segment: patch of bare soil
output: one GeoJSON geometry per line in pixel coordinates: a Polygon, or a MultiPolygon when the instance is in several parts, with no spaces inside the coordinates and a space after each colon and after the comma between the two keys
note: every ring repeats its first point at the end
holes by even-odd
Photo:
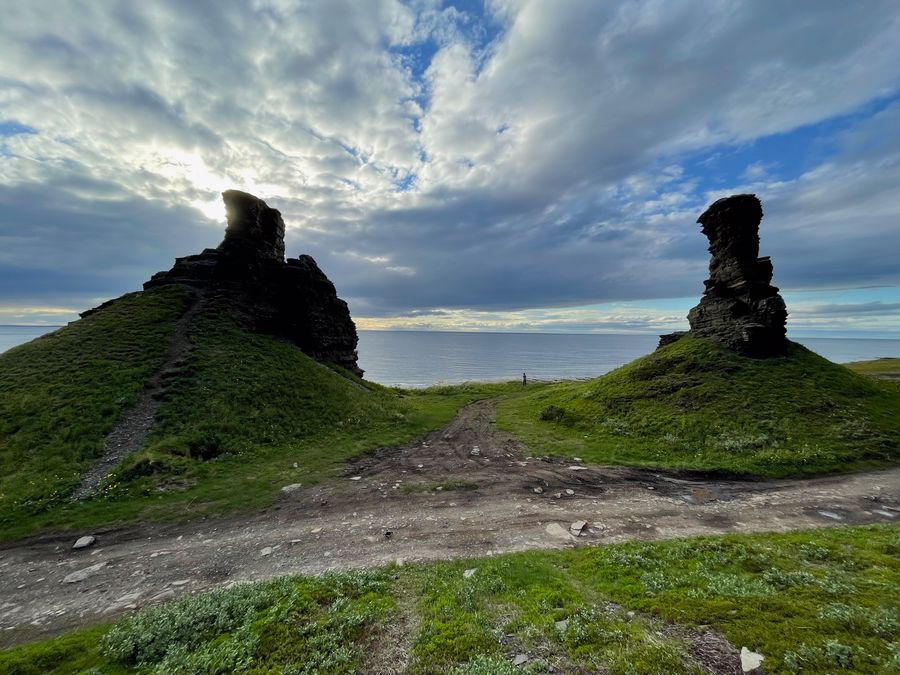
{"type": "Polygon", "coordinates": [[[81,551],[70,550],[75,537],[43,537],[0,545],[0,647],[102,620],[187,593],[194,593],[242,581],[265,579],[292,573],[316,574],[330,570],[372,567],[390,563],[491,555],[502,553],[729,532],[780,531],[831,525],[900,521],[900,468],[807,480],[737,481],[695,474],[591,465],[570,460],[529,456],[517,442],[494,427],[495,401],[484,401],[465,407],[447,427],[405,446],[377,451],[349,463],[346,475],[328,484],[293,491],[270,511],[178,525],[150,525],[96,532],[97,544],[81,551]],[[570,528],[576,521],[585,523],[577,537],[570,528]]]}

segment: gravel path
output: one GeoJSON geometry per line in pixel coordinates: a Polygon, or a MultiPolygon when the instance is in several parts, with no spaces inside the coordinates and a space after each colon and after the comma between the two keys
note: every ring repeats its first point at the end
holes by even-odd
{"type": "Polygon", "coordinates": [[[177,321],[166,359],[162,365],[151,377],[133,405],[116,424],[107,437],[103,454],[91,468],[84,475],[81,483],[72,496],[74,500],[84,499],[94,494],[105,477],[126,457],[140,448],[153,425],[160,403],[159,398],[165,388],[169,376],[173,374],[178,365],[185,361],[192,348],[192,344],[188,336],[188,329],[193,318],[205,302],[204,296],[198,293],[192,303],[177,321]]]}
{"type": "Polygon", "coordinates": [[[406,562],[499,554],[508,552],[734,532],[781,531],[820,526],[900,521],[900,468],[800,481],[731,481],[683,473],[598,466],[572,460],[529,457],[515,441],[493,427],[495,401],[483,401],[464,408],[449,426],[409,445],[368,454],[347,465],[347,475],[324,485],[287,490],[278,504],[266,512],[178,525],[154,525],[83,533],[97,536],[94,546],[72,551],[74,536],[40,538],[0,545],[0,647],[97,622],[187,593],[193,593],[242,581],[265,579],[291,573],[317,574],[330,570],[370,567],[397,561],[406,562]],[[578,520],[585,523],[581,536],[573,536],[569,527],[578,520]]]}

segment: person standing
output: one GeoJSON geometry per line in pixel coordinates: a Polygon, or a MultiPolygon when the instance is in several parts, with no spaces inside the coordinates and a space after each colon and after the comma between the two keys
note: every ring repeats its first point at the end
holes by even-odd
{"type": "Polygon", "coordinates": [[[522,383],[523,387],[527,385],[527,380],[526,373],[523,372],[522,377],[522,383]]]}

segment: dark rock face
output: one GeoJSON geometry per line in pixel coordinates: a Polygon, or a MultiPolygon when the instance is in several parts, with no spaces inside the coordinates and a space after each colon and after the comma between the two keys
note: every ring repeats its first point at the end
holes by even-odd
{"type": "Polygon", "coordinates": [[[761,205],[755,195],[743,194],[721,199],[713,204],[697,219],[710,242],[710,278],[705,281],[705,290],[700,303],[689,311],[690,331],[660,336],[660,348],[687,335],[704,337],[738,353],[753,356],[772,356],[784,353],[787,346],[786,333],[786,308],[777,288],[771,285],[773,267],[769,257],[759,257],[759,225],[763,215],[761,205]]]}
{"type": "Polygon", "coordinates": [[[159,272],[144,284],[144,288],[176,283],[189,285],[226,298],[234,307],[250,329],[278,336],[295,344],[312,358],[337,364],[360,376],[364,373],[357,365],[357,333],[346,303],[338,297],[334,286],[309,255],[284,259],[284,224],[279,211],[268,207],[264,201],[244,192],[229,190],[223,193],[228,223],[224,240],[216,249],[206,249],[199,254],[175,259],[175,264],[169,271],[159,272]]]}
{"type": "Polygon", "coordinates": [[[236,190],[227,190],[222,194],[226,206],[227,226],[224,239],[217,249],[230,256],[249,259],[283,261],[285,253],[284,241],[285,227],[279,211],[270,208],[261,200],[247,193],[236,190]]]}

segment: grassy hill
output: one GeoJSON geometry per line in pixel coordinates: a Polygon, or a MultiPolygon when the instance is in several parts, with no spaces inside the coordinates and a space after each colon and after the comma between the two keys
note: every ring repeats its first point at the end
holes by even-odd
{"type": "Polygon", "coordinates": [[[502,385],[432,389],[405,396],[315,362],[295,347],[269,336],[247,333],[222,300],[211,300],[197,313],[187,330],[194,347],[188,359],[171,372],[153,429],[140,450],[126,459],[95,496],[75,504],[70,497],[84,474],[101,455],[107,434],[132,404],[150,376],[163,364],[177,321],[192,301],[185,287],[169,286],[126,296],[75,323],[0,355],[0,540],[48,529],[57,530],[117,523],[197,517],[237,508],[258,508],[273,502],[282,486],[295,482],[313,483],[338,470],[347,457],[375,447],[405,442],[445,423],[466,402],[504,390],[502,385]]]}
{"type": "Polygon", "coordinates": [[[900,458],[900,383],[879,381],[833,363],[792,342],[786,357],[759,359],[738,356],[701,339],[683,339],[594,380],[562,383],[501,403],[497,424],[525,441],[534,452],[577,456],[591,462],[676,467],[739,474],[782,476],[851,470],[896,461],[900,458]]]}

